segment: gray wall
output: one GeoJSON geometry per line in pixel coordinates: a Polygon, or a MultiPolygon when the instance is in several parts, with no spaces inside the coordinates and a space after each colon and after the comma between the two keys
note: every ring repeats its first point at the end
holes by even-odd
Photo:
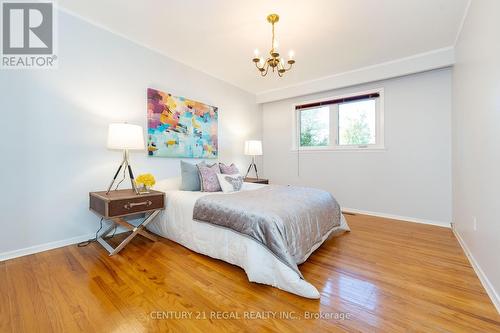
{"type": "MultiPolygon", "coordinates": [[[[243,155],[244,139],[261,139],[261,115],[254,96],[226,83],[204,74],[63,12],[59,12],[59,68],[54,70],[0,70],[0,101],[1,123],[0,140],[2,189],[0,193],[0,206],[2,213],[0,240],[0,260],[12,251],[53,242],[57,245],[72,239],[87,236],[96,230],[98,218],[88,211],[88,191],[105,189],[121,159],[121,153],[106,150],[107,127],[110,122],[125,121],[146,127],[146,88],[152,87],[200,101],[219,107],[220,160],[227,162],[235,161],[242,170],[248,165],[249,159],[243,155]]],[[[151,172],[159,179],[180,174],[179,159],[149,158],[144,151],[130,154],[136,173],[151,172]]]]}
{"type": "Polygon", "coordinates": [[[451,69],[442,69],[378,82],[270,103],[263,104],[264,171],[273,183],[298,184],[322,188],[331,192],[343,207],[422,220],[450,226],[451,217],[451,69]],[[380,152],[361,151],[357,152],[300,152],[300,176],[297,176],[297,152],[291,151],[293,126],[292,122],[293,104],[297,103],[367,90],[380,87],[384,88],[385,146],[387,150],[380,152]]]}
{"type": "Polygon", "coordinates": [[[456,64],[453,77],[453,218],[456,230],[482,273],[483,281],[500,310],[500,193],[500,76],[500,43],[499,39],[500,27],[500,0],[481,0],[472,2],[456,47],[456,64]],[[475,228],[474,217],[477,221],[475,228]]]}

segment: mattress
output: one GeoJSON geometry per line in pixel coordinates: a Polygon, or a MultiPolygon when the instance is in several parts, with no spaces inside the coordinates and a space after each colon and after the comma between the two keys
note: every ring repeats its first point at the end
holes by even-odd
{"type": "MultiPolygon", "coordinates": [[[[148,229],[152,232],[176,242],[194,251],[238,266],[244,269],[249,281],[269,285],[303,297],[316,299],[320,297],[318,290],[293,270],[282,262],[265,247],[261,244],[232,230],[214,225],[193,220],[193,209],[197,200],[203,196],[213,194],[205,192],[179,191],[180,179],[171,179],[158,182],[154,189],[166,192],[166,208],[153,222],[148,225],[148,229]]],[[[327,239],[330,235],[349,230],[344,217],[342,216],[340,226],[328,234],[324,235],[323,240],[306,255],[308,256],[327,239]]],[[[244,183],[242,191],[249,191],[268,185],[249,183],[244,183]]]]}

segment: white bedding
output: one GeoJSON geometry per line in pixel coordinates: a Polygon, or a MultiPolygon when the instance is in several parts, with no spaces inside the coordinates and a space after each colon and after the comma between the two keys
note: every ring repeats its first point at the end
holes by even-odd
{"type": "MultiPolygon", "coordinates": [[[[257,242],[234,231],[207,223],[197,222],[192,219],[194,204],[199,197],[211,194],[206,192],[179,191],[180,179],[169,179],[158,183],[154,188],[166,193],[166,209],[147,227],[150,231],[176,242],[196,252],[237,265],[245,270],[249,281],[266,284],[308,298],[319,298],[320,294],[314,286],[300,278],[298,274],[278,259],[266,248],[257,242]]],[[[244,183],[242,190],[251,190],[267,185],[244,183]]],[[[342,215],[342,224],[345,229],[349,230],[344,217],[342,215]]],[[[313,252],[317,248],[313,248],[309,254],[313,252]]],[[[325,240],[329,235],[325,235],[325,240]]]]}

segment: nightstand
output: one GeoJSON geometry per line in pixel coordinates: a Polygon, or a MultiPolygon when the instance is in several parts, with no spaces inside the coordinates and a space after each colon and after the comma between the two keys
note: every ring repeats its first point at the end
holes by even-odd
{"type": "Polygon", "coordinates": [[[111,191],[106,195],[106,191],[94,192],[89,192],[89,208],[94,212],[103,218],[113,223],[96,239],[111,255],[116,254],[126,246],[133,238],[139,234],[153,241],[157,240],[156,236],[148,232],[145,228],[159,213],[164,207],[164,193],[157,191],[150,191],[150,193],[138,195],[132,189],[122,190],[111,191]],[[119,225],[133,231],[124,241],[114,248],[106,242],[105,237],[119,225]],[[144,214],[146,215],[142,222],[136,226],[127,221],[122,217],[139,214],[144,214]]]}
{"type": "Polygon", "coordinates": [[[257,178],[252,178],[246,177],[248,178],[244,178],[244,182],[254,183],[263,184],[269,184],[269,179],[257,178]]]}

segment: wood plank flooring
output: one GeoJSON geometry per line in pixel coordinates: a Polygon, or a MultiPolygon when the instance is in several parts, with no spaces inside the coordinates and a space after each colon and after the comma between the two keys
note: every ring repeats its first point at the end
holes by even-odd
{"type": "MultiPolygon", "coordinates": [[[[326,242],[300,268],[307,280],[317,287],[321,294],[321,300],[305,299],[268,286],[248,282],[244,271],[237,267],[193,252],[166,239],[153,243],[139,237],[135,238],[119,255],[110,258],[97,243],[84,248],[70,246],[0,263],[0,332],[144,332],[148,331],[195,332],[272,332],[500,332],[500,318],[453,235],[450,229],[359,215],[347,217],[352,232],[326,242]]],[[[117,241],[126,235],[118,235],[117,241]]]]}

